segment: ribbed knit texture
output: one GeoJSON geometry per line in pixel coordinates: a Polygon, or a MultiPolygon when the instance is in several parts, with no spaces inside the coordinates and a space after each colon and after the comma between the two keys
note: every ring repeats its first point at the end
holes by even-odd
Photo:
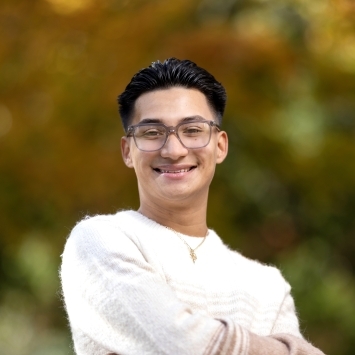
{"type": "MultiPolygon", "coordinates": [[[[183,355],[187,354],[280,355],[323,354],[301,338],[289,285],[277,269],[248,259],[238,253],[228,249],[214,231],[210,230],[205,242],[196,250],[197,260],[193,263],[186,245],[177,237],[175,233],[134,211],[124,211],[113,215],[103,215],[85,219],[74,228],[66,244],[62,259],[61,277],[64,298],[74,342],[75,350],[78,355],[106,355],[110,354],[129,355],[183,355]]],[[[185,236],[185,241],[193,243],[195,238],[185,236]]]]}

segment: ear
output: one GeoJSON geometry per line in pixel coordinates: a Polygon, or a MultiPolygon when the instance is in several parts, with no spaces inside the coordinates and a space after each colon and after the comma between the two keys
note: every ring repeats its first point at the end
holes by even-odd
{"type": "Polygon", "coordinates": [[[219,164],[223,162],[227,155],[228,151],[228,137],[226,132],[224,131],[220,131],[222,132],[218,132],[217,151],[217,156],[216,163],[219,164]]]}
{"type": "Polygon", "coordinates": [[[121,152],[123,160],[127,167],[132,168],[133,168],[133,164],[131,156],[130,141],[130,139],[125,136],[124,135],[121,139],[121,152]]]}

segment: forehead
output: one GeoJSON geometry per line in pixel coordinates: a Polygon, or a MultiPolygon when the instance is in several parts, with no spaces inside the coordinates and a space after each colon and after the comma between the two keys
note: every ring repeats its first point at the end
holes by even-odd
{"type": "Polygon", "coordinates": [[[199,116],[207,120],[214,120],[214,114],[210,107],[204,94],[197,90],[178,87],[172,87],[174,88],[156,90],[151,92],[144,93],[136,100],[132,120],[132,124],[136,124],[145,119],[156,119],[166,124],[174,125],[188,117],[199,116]]]}

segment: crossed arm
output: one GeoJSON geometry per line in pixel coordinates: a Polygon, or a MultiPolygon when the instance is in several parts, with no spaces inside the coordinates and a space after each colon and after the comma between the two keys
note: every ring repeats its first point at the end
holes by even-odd
{"type": "Polygon", "coordinates": [[[146,261],[135,244],[131,240],[122,238],[119,249],[109,241],[102,241],[97,235],[97,231],[77,228],[68,241],[64,252],[61,272],[63,292],[74,341],[75,348],[78,355],[118,354],[123,355],[159,354],[244,355],[325,355],[302,338],[286,334],[276,334],[268,336],[259,336],[242,327],[230,319],[216,319],[192,311],[190,307],[179,300],[171,289],[146,261]]]}

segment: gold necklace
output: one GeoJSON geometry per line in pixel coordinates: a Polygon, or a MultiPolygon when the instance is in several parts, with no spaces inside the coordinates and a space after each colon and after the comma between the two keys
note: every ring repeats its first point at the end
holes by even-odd
{"type": "Polygon", "coordinates": [[[178,236],[180,240],[182,240],[189,250],[190,256],[194,264],[197,259],[197,256],[195,252],[204,242],[209,233],[208,229],[207,232],[201,243],[197,245],[194,249],[190,247],[190,246],[184,239],[180,234],[180,233],[173,229],[169,227],[165,226],[165,227],[173,232],[178,236]]]}

